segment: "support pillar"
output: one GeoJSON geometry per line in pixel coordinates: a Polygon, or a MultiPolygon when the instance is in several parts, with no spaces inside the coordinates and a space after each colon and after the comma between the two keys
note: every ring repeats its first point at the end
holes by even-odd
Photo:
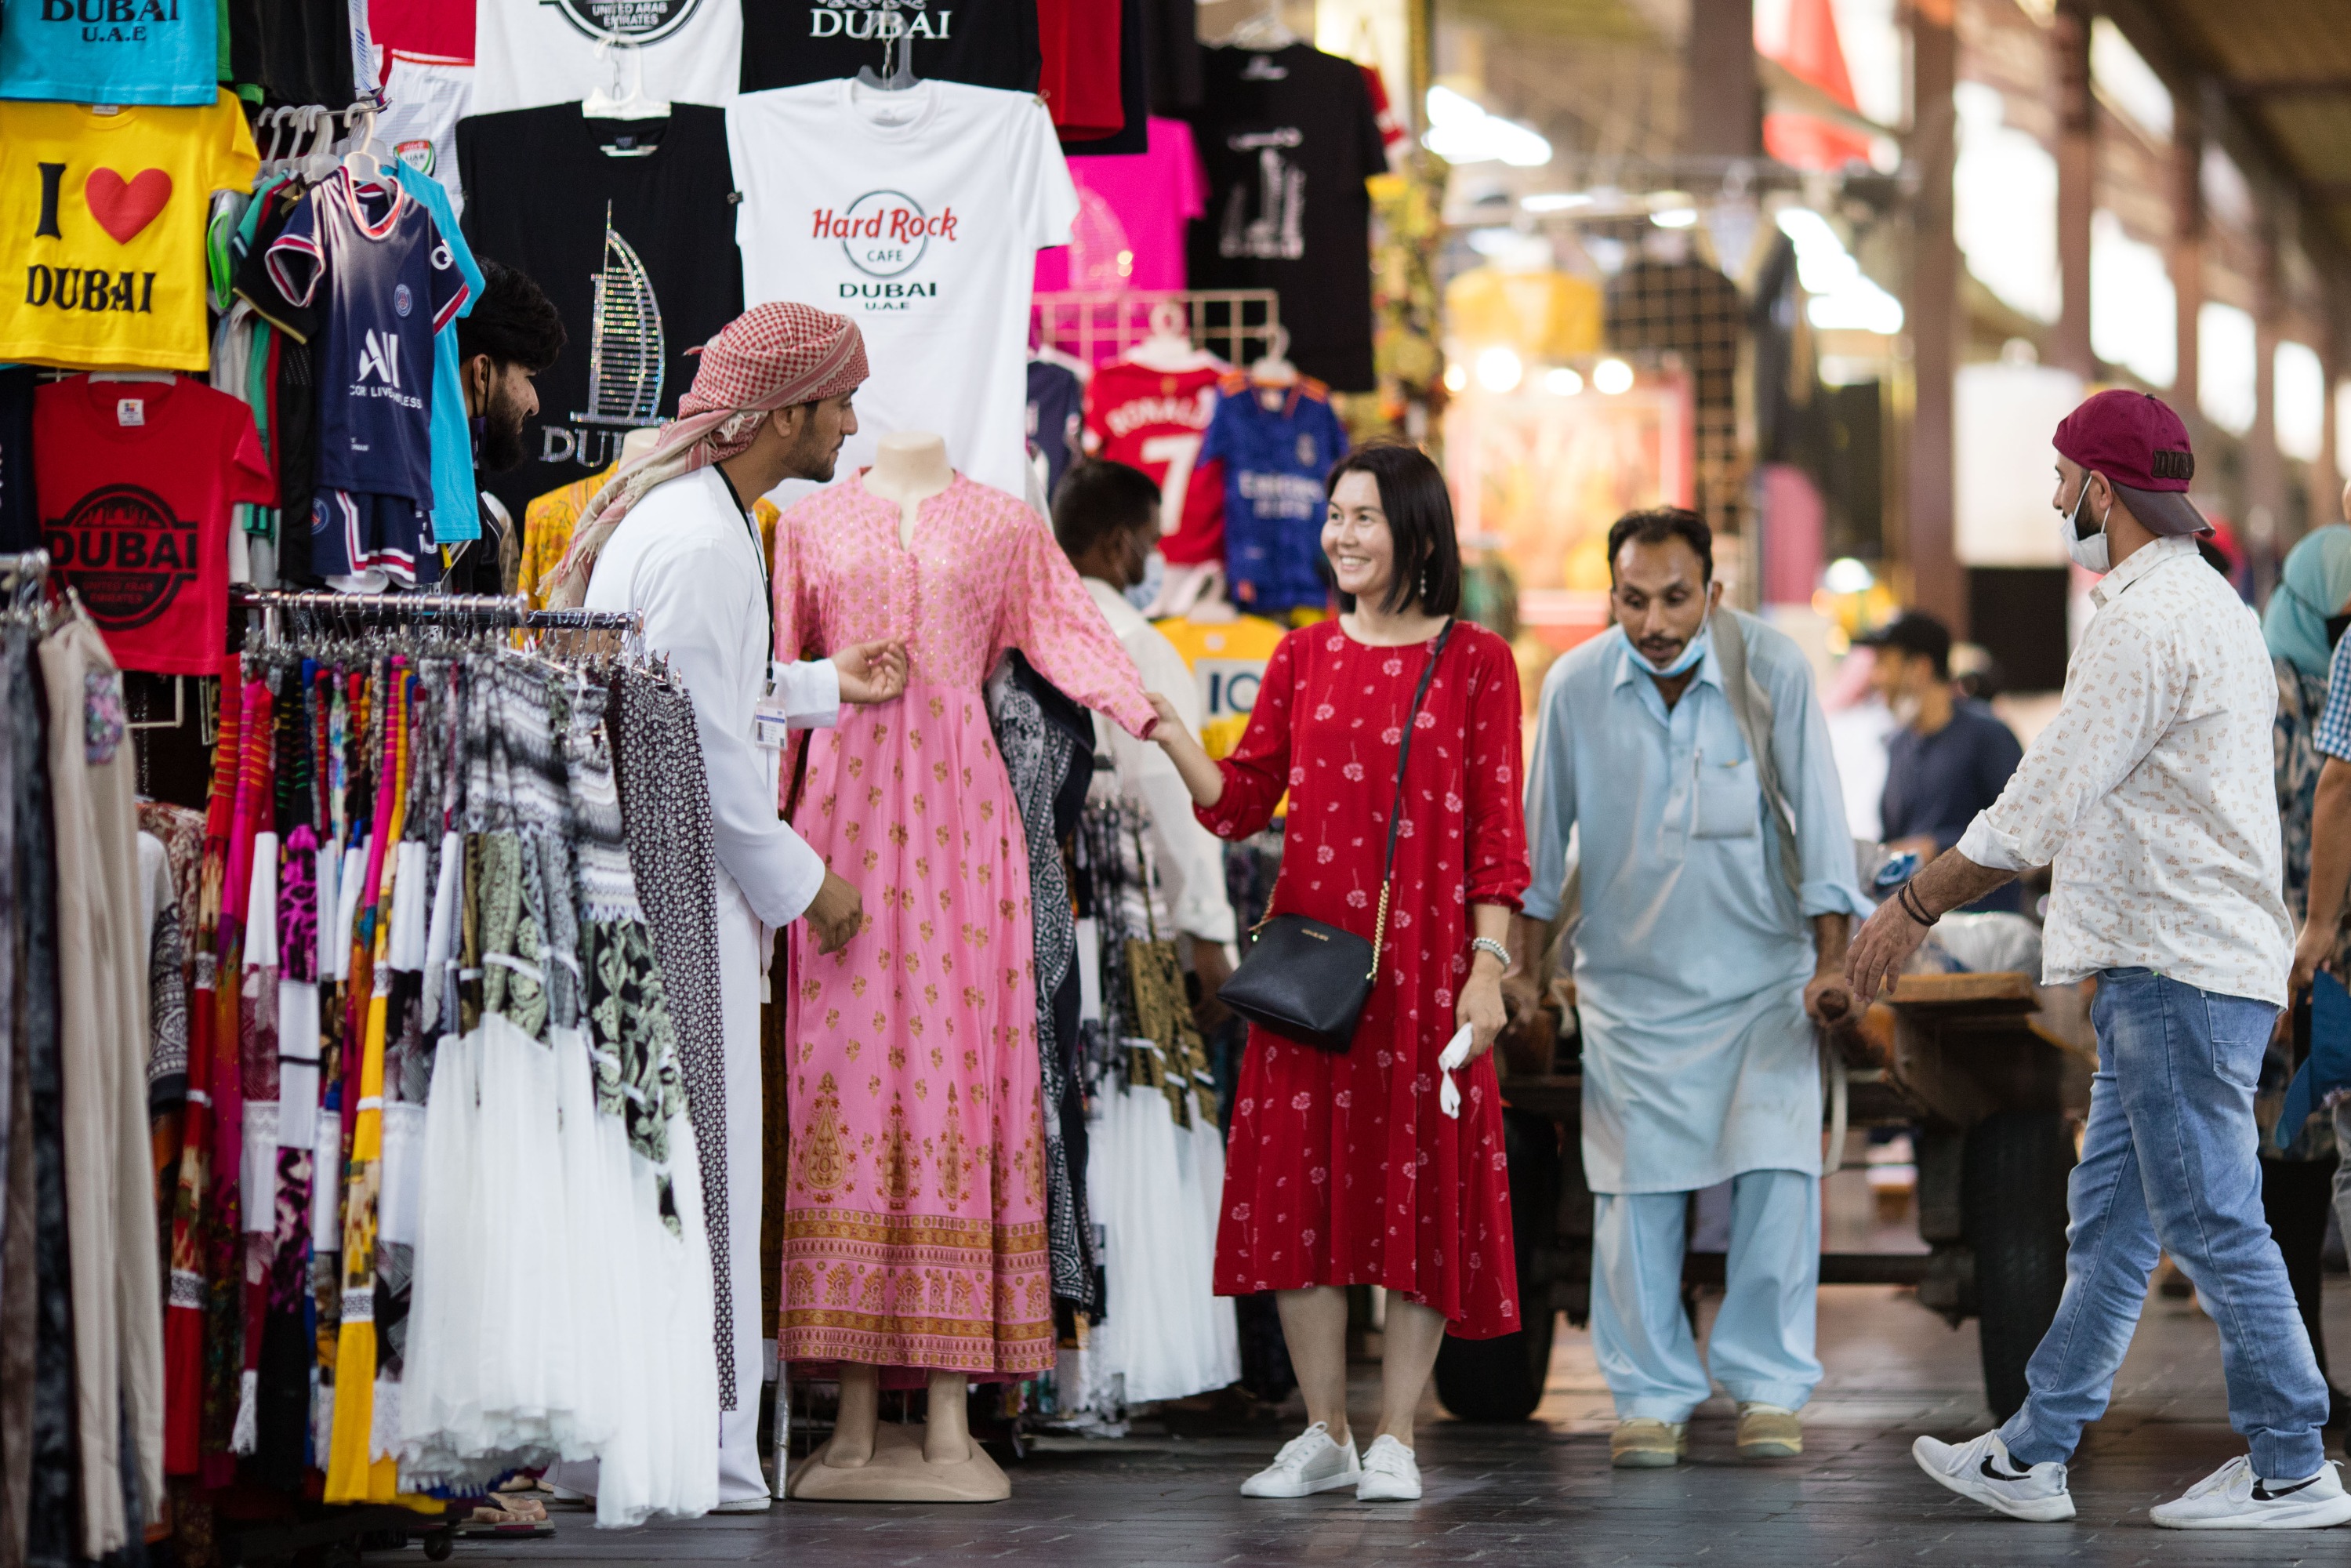
{"type": "Polygon", "coordinates": [[[2084,0],[2064,0],[2055,12],[2047,33],[2051,79],[2058,110],[2056,161],[2058,172],[2057,245],[2062,287],[2061,314],[2051,336],[2050,362],[2092,382],[2098,374],[2091,330],[2091,218],[2095,201],[2095,119],[2090,76],[2091,13],[2084,0]]]}
{"type": "Polygon", "coordinates": [[[1910,577],[1912,604],[1943,620],[1959,638],[1969,635],[1967,581],[1954,553],[1954,379],[1962,337],[1959,256],[1954,231],[1953,172],[1956,151],[1956,118],[1952,97],[1958,56],[1951,0],[1915,0],[1910,12],[1914,117],[1913,147],[1922,164],[1914,209],[1913,252],[1905,308],[1914,387],[1906,486],[1904,560],[1910,577]]]}
{"type": "Polygon", "coordinates": [[[1753,47],[1753,0],[1690,0],[1683,90],[1681,148],[1686,153],[1735,158],[1757,156],[1761,152],[1761,101],[1753,47]]]}
{"type": "Polygon", "coordinates": [[[2199,176],[2204,146],[2202,105],[2196,83],[2172,83],[2175,109],[2171,162],[2171,200],[2173,229],[2168,261],[2176,297],[2177,371],[2170,404],[2190,429],[2191,439],[2199,439],[2205,429],[2198,399],[2199,363],[2198,335],[2199,312],[2204,300],[2203,270],[2206,215],[2199,176]]]}
{"type": "Polygon", "coordinates": [[[2281,294],[2276,229],[2270,204],[2276,193],[2267,188],[2257,193],[2257,203],[2264,214],[2259,229],[2253,277],[2256,366],[2254,422],[2242,444],[2246,500],[2245,535],[2258,580],[2264,578],[2294,540],[2286,537],[2285,474],[2275,429],[2275,355],[2281,338],[2281,294]]]}

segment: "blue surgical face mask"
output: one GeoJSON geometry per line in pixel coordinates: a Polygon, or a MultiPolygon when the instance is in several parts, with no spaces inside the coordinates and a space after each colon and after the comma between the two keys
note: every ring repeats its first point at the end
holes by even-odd
{"type": "Polygon", "coordinates": [[[1142,580],[1123,590],[1124,599],[1138,611],[1147,611],[1161,594],[1165,576],[1165,563],[1160,552],[1154,549],[1146,556],[1142,580]]]}
{"type": "Polygon", "coordinates": [[[1701,628],[1700,632],[1687,643],[1678,655],[1668,666],[1660,668],[1653,664],[1636,647],[1635,651],[1643,667],[1654,674],[1667,677],[1682,674],[1692,669],[1703,659],[1709,648],[1709,629],[1701,628]]]}

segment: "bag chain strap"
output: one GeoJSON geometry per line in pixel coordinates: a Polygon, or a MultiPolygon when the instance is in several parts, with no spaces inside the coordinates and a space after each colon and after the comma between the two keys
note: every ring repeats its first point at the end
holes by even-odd
{"type": "Polygon", "coordinates": [[[1365,978],[1376,981],[1390,904],[1394,854],[1400,826],[1406,768],[1416,719],[1432,681],[1435,669],[1457,622],[1448,617],[1438,634],[1406,716],[1402,737],[1397,774],[1389,824],[1370,971],[1365,978]]]}

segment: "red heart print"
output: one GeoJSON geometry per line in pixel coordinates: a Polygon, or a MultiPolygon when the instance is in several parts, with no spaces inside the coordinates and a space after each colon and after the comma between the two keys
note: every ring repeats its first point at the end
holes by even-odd
{"type": "Polygon", "coordinates": [[[168,172],[159,168],[144,169],[127,183],[112,169],[99,167],[85,181],[84,195],[91,214],[118,244],[128,244],[158,215],[172,194],[172,183],[168,172]]]}

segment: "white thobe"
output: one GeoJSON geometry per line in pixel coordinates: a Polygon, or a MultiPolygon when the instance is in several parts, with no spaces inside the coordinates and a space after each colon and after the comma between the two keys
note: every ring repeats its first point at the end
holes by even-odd
{"type": "MultiPolygon", "coordinates": [[[[773,1332],[763,1321],[758,1261],[762,1188],[762,1095],[759,1029],[761,980],[775,928],[800,918],[822,884],[825,863],[779,817],[776,752],[756,745],[753,719],[770,674],[772,635],[766,570],[755,528],[717,468],[708,466],[655,487],[631,509],[598,557],[584,607],[638,612],[647,648],[664,656],[693,704],[709,784],[717,866],[716,895],[726,1103],[728,1206],[727,1268],[735,1328],[735,1400],[722,1415],[719,1496],[722,1504],[768,1495],[755,1441],[764,1345],[773,1332]]],[[[838,715],[839,678],[830,661],[774,665],[775,690],[794,727],[828,727],[838,715]]]]}

